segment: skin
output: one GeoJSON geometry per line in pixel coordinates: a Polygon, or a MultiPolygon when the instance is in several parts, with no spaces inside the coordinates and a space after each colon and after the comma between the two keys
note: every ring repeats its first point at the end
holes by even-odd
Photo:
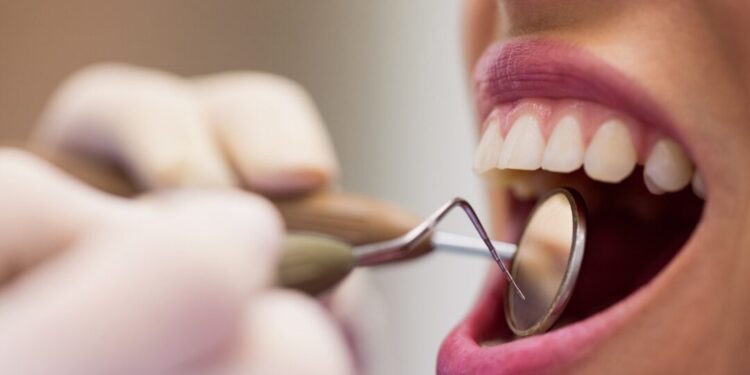
{"type": "MultiPolygon", "coordinates": [[[[703,177],[708,194],[701,223],[666,275],[659,280],[654,297],[627,326],[600,345],[568,372],[572,374],[637,374],[692,373],[741,374],[750,369],[750,358],[746,355],[750,342],[750,324],[746,321],[750,308],[750,235],[747,230],[750,210],[750,169],[745,167],[750,158],[750,113],[746,102],[750,85],[750,46],[746,38],[750,30],[750,4],[740,1],[716,0],[691,1],[499,0],[466,0],[464,4],[466,61],[471,68],[488,44],[523,37],[545,37],[574,44],[607,62],[640,85],[673,120],[678,135],[703,177]]],[[[505,213],[502,191],[491,193],[496,228],[500,231],[505,213]]]]}

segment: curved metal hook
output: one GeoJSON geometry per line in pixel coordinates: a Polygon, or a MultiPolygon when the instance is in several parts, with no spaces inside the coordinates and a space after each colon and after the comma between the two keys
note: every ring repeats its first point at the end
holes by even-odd
{"type": "Polygon", "coordinates": [[[416,257],[427,253],[432,250],[431,244],[425,245],[425,241],[429,240],[436,227],[449,212],[457,206],[462,208],[470,220],[500,269],[516,290],[521,298],[525,300],[525,296],[516,283],[511,274],[499,256],[486,231],[473,208],[464,198],[456,197],[442,206],[417,226],[402,236],[392,240],[358,246],[353,249],[358,265],[374,265],[416,257]]]}

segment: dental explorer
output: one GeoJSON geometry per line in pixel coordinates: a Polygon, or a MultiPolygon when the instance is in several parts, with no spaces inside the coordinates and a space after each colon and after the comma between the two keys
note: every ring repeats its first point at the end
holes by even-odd
{"type": "MultiPolygon", "coordinates": [[[[505,314],[509,327],[519,337],[543,332],[551,328],[565,308],[575,286],[585,247],[586,231],[586,209],[582,197],[572,189],[558,188],[541,198],[530,214],[517,245],[490,240],[471,206],[464,199],[456,198],[443,205],[424,221],[420,222],[401,208],[366,197],[337,191],[326,191],[304,196],[271,198],[283,217],[289,232],[282,247],[277,284],[315,294],[322,293],[343,279],[355,267],[380,265],[423,256],[434,250],[484,256],[490,255],[508,280],[505,302],[505,314]],[[436,226],[453,207],[461,207],[470,219],[481,239],[437,231],[436,226]],[[505,261],[511,262],[509,270],[505,261]]],[[[49,161],[88,184],[121,196],[132,196],[140,193],[138,188],[123,172],[74,155],[50,154],[33,150],[49,161]]]]}

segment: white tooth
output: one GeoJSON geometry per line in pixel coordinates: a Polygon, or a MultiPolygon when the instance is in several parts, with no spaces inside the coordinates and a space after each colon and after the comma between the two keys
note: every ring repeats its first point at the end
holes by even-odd
{"type": "Polygon", "coordinates": [[[673,192],[681,190],[689,184],[693,173],[693,167],[692,163],[680,145],[670,139],[664,139],[657,142],[646,161],[644,168],[644,178],[649,182],[659,189],[665,192],[673,192]]]}
{"type": "Polygon", "coordinates": [[[500,131],[500,119],[496,116],[492,116],[475,152],[474,169],[475,173],[480,174],[496,167],[503,143],[500,131]]]}
{"type": "Polygon", "coordinates": [[[705,199],[705,188],[702,179],[701,175],[696,171],[693,176],[692,181],[692,188],[695,194],[702,199],[705,199]]]}
{"type": "Polygon", "coordinates": [[[648,176],[644,174],[644,181],[648,191],[653,194],[658,195],[664,194],[666,191],[661,188],[654,183],[648,176]]]}
{"type": "Polygon", "coordinates": [[[622,121],[616,120],[609,120],[600,126],[593,138],[585,154],[584,161],[584,168],[587,175],[595,180],[606,182],[615,183],[619,182],[626,178],[635,168],[636,160],[636,151],[630,137],[627,127],[622,121]]]}
{"type": "Polygon", "coordinates": [[[545,144],[537,119],[530,115],[523,115],[516,120],[506,137],[499,158],[497,166],[501,168],[525,170],[535,170],[540,168],[545,144]]]}
{"type": "Polygon", "coordinates": [[[582,166],[584,155],[584,146],[580,126],[578,120],[574,117],[570,116],[566,116],[558,122],[551,135],[547,143],[542,162],[542,168],[549,171],[566,173],[576,170],[582,166]]]}

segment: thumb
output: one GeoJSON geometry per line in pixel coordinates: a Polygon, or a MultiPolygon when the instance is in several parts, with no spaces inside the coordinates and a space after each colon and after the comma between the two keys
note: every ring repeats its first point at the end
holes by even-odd
{"type": "Polygon", "coordinates": [[[6,287],[0,301],[0,373],[29,374],[160,374],[196,361],[236,340],[248,298],[271,283],[276,250],[281,236],[282,225],[271,205],[262,199],[242,192],[223,190],[215,192],[181,192],[176,195],[152,197],[131,207],[117,218],[89,228],[59,256],[49,260],[19,281],[6,287]]]}
{"type": "Polygon", "coordinates": [[[356,373],[352,354],[345,337],[336,323],[320,304],[308,296],[289,291],[277,290],[267,290],[249,303],[244,315],[241,335],[236,342],[225,350],[225,355],[212,362],[205,360],[203,366],[192,367],[188,370],[181,369],[173,374],[222,375],[250,374],[255,375],[297,375],[301,374],[318,375],[351,375],[356,373]]]}

